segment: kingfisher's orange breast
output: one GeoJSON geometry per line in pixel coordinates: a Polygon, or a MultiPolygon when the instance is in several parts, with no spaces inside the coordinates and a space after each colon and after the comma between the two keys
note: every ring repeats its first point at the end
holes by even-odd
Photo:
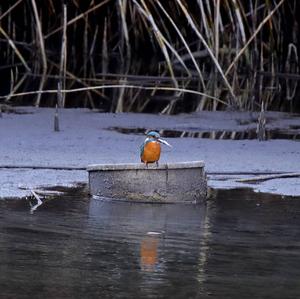
{"type": "Polygon", "coordinates": [[[146,163],[152,163],[158,161],[160,157],[161,149],[160,143],[155,141],[150,141],[145,144],[143,152],[141,158],[142,161],[146,163]]]}

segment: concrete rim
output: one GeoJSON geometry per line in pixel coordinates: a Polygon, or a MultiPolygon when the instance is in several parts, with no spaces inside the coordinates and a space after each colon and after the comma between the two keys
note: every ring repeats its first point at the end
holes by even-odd
{"type": "Polygon", "coordinates": [[[89,165],[87,166],[87,170],[88,172],[95,171],[102,171],[123,170],[156,170],[177,169],[198,168],[204,168],[205,165],[203,161],[189,161],[185,162],[181,162],[167,163],[160,164],[157,167],[155,163],[153,163],[148,165],[148,168],[146,168],[145,164],[139,163],[129,163],[109,164],[95,164],[89,165]]]}

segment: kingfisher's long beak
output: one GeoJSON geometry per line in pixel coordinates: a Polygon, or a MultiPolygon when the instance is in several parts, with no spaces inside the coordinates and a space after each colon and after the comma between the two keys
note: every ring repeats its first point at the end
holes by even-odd
{"type": "Polygon", "coordinates": [[[172,145],[171,145],[166,141],[160,138],[156,139],[161,143],[166,145],[172,148],[172,145]]]}

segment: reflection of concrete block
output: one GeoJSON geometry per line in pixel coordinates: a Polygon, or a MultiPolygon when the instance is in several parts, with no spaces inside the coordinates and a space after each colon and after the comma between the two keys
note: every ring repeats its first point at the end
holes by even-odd
{"type": "Polygon", "coordinates": [[[207,183],[203,161],[194,161],[192,162],[169,163],[159,165],[158,167],[154,164],[149,164],[148,168],[143,164],[108,164],[90,165],[87,169],[89,173],[89,183],[90,193],[101,197],[145,202],[197,202],[202,201],[206,198],[207,188],[207,183]]]}

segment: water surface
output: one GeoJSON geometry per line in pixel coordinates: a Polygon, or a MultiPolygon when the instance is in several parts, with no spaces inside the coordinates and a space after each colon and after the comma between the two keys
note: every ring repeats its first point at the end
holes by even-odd
{"type": "Polygon", "coordinates": [[[31,215],[29,202],[25,200],[0,200],[0,298],[214,298],[300,298],[300,231],[300,198],[289,199],[276,196],[254,193],[248,190],[236,191],[219,191],[206,205],[146,204],[101,201],[88,198],[81,189],[76,189],[63,196],[59,196],[46,202],[31,215]]]}

